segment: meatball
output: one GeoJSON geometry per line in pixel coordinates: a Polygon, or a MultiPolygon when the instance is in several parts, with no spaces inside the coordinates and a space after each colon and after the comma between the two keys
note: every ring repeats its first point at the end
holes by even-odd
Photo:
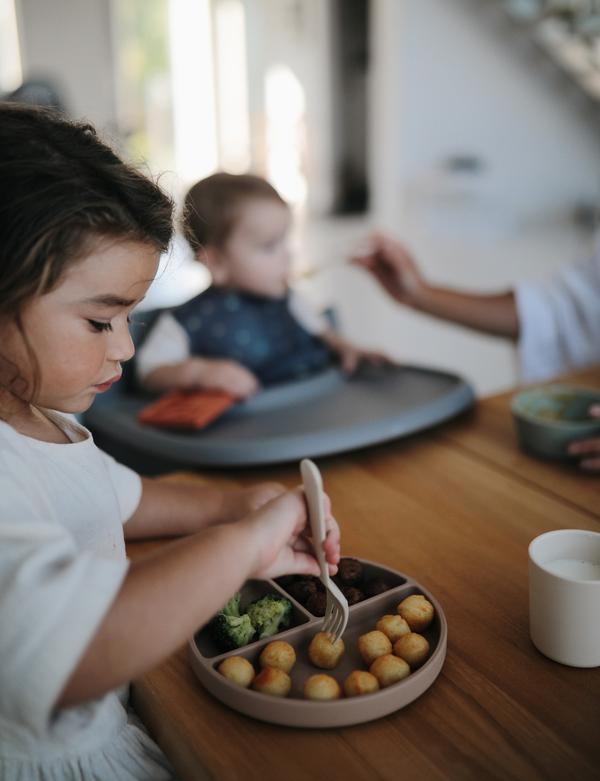
{"type": "Polygon", "coordinates": [[[286,697],[289,693],[291,689],[291,680],[288,674],[278,668],[265,667],[255,677],[252,684],[252,688],[257,691],[269,695],[281,697],[286,697]]]}
{"type": "Polygon", "coordinates": [[[324,669],[333,669],[338,663],[345,650],[345,645],[341,638],[332,643],[333,635],[323,632],[318,632],[312,639],[309,645],[308,652],[309,659],[314,666],[324,669]]]}
{"type": "Polygon", "coordinates": [[[426,638],[419,634],[411,632],[400,637],[394,644],[393,649],[395,655],[403,659],[413,668],[419,667],[426,660],[429,653],[429,644],[426,638]]]}
{"type": "Polygon", "coordinates": [[[317,593],[317,585],[312,581],[304,579],[291,584],[288,588],[288,590],[292,597],[302,604],[305,604],[312,595],[317,593]]]}
{"type": "Polygon", "coordinates": [[[345,557],[340,560],[338,567],[338,578],[345,586],[352,586],[358,584],[362,580],[363,574],[363,567],[360,561],[353,558],[345,557]]]}
{"type": "Polygon", "coordinates": [[[401,636],[410,632],[410,627],[403,617],[397,614],[395,615],[389,614],[381,617],[376,624],[376,629],[384,633],[390,640],[393,643],[401,636]]]}
{"type": "Polygon", "coordinates": [[[341,696],[341,688],[338,682],[331,676],[324,674],[316,674],[309,677],[306,681],[303,688],[304,696],[306,699],[317,700],[328,700],[339,699],[341,696]]]}
{"type": "Polygon", "coordinates": [[[298,580],[298,576],[294,575],[285,575],[287,576],[282,576],[277,579],[277,583],[285,589],[287,590],[294,583],[298,580]]]}
{"type": "Polygon", "coordinates": [[[344,693],[349,697],[362,695],[371,693],[379,690],[379,684],[377,678],[369,672],[361,670],[355,670],[348,675],[344,682],[344,693]]]}
{"type": "Polygon", "coordinates": [[[372,664],[369,670],[377,679],[381,688],[385,688],[401,680],[410,674],[410,668],[407,662],[403,659],[390,653],[377,658],[372,664]]]}
{"type": "Polygon", "coordinates": [[[358,639],[358,649],[366,665],[369,666],[378,657],[392,652],[392,644],[387,636],[381,631],[375,630],[362,635],[358,639]]]}
{"type": "Polygon", "coordinates": [[[218,671],[227,679],[245,688],[251,684],[255,676],[255,670],[251,663],[243,657],[239,656],[232,656],[223,660],[218,666],[218,671]]]}
{"type": "Polygon", "coordinates": [[[364,600],[364,595],[362,591],[355,587],[351,586],[342,586],[341,590],[347,601],[349,606],[356,604],[364,600]]]}
{"type": "Polygon", "coordinates": [[[293,647],[287,642],[278,640],[268,643],[263,649],[259,658],[259,663],[262,668],[271,667],[279,669],[286,673],[289,673],[296,661],[296,654],[293,647]]]}
{"type": "Polygon", "coordinates": [[[327,599],[325,592],[316,592],[310,596],[306,603],[306,607],[314,616],[323,616],[325,615],[327,599]]]}
{"type": "Polygon", "coordinates": [[[414,594],[401,601],[397,607],[397,611],[407,622],[413,632],[422,632],[427,628],[433,619],[434,615],[434,609],[432,604],[421,594],[414,594]]]}
{"type": "Polygon", "coordinates": [[[363,592],[367,598],[375,596],[385,592],[389,590],[389,587],[383,580],[375,578],[376,579],[371,579],[365,582],[363,586],[363,592]]]}

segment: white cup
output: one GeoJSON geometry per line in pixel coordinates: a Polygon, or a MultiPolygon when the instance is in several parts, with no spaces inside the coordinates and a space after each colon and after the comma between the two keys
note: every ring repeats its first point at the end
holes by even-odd
{"type": "Polygon", "coordinates": [[[563,664],[576,667],[600,667],[600,533],[582,530],[559,530],[545,533],[535,538],[529,545],[529,607],[530,633],[533,644],[547,657],[563,664]]]}

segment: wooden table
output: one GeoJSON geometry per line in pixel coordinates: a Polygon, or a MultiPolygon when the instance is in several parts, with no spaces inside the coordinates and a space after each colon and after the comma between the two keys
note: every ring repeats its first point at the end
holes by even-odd
{"type": "MultiPolygon", "coordinates": [[[[193,674],[184,648],[134,685],[134,705],[184,780],[346,779],[352,781],[427,779],[575,779],[600,779],[600,669],[573,669],[548,660],[533,648],[528,635],[527,547],[533,536],[559,527],[600,530],[600,477],[586,476],[568,466],[535,460],[517,450],[508,405],[510,393],[482,400],[472,412],[434,431],[376,448],[319,461],[326,486],[343,533],[343,553],[377,561],[413,575],[436,595],[445,610],[449,627],[448,653],[442,673],[432,687],[414,703],[384,719],[358,726],[334,730],[300,730],[264,724],[230,710],[207,694],[193,674]]],[[[216,480],[245,484],[269,477],[293,486],[299,480],[296,467],[215,475],[216,480]]],[[[600,389],[600,369],[567,378],[600,389]]],[[[144,552],[148,544],[130,546],[131,556],[144,552]]]]}

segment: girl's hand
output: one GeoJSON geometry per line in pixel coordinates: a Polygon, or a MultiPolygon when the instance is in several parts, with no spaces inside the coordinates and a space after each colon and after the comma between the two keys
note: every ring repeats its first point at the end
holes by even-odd
{"type": "MultiPolygon", "coordinates": [[[[318,576],[320,571],[310,540],[310,530],[307,524],[308,519],[306,503],[303,490],[299,488],[283,493],[241,522],[248,525],[252,541],[256,548],[256,564],[250,577],[265,579],[291,574],[309,574],[318,576]]],[[[331,575],[335,574],[340,557],[340,535],[337,523],[331,514],[329,497],[325,496],[326,536],[323,546],[331,575]]]]}
{"type": "Polygon", "coordinates": [[[264,482],[247,488],[223,490],[223,504],[220,516],[220,522],[234,522],[246,517],[286,491],[285,485],[274,482],[264,482]]]}
{"type": "MultiPolygon", "coordinates": [[[[568,448],[569,455],[580,455],[582,458],[579,463],[580,468],[586,471],[596,472],[600,472],[600,437],[596,437],[571,443],[568,448]]],[[[592,418],[600,419],[600,405],[596,404],[591,406],[588,412],[592,418]]]]}
{"type": "Polygon", "coordinates": [[[419,271],[415,262],[412,257],[403,245],[386,236],[377,233],[370,237],[370,247],[369,251],[354,257],[352,263],[365,269],[371,273],[391,296],[400,303],[412,306],[418,306],[421,295],[426,288],[426,284],[419,271]]]}

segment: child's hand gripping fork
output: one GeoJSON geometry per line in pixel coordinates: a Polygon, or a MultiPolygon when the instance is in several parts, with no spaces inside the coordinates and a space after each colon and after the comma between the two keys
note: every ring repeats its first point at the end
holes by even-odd
{"type": "Polygon", "coordinates": [[[327,600],[322,630],[333,635],[335,641],[340,638],[346,627],[348,620],[348,602],[338,587],[330,578],[323,548],[323,542],[326,536],[323,496],[323,485],[320,473],[316,465],[308,459],[303,459],[300,465],[304,489],[308,506],[312,540],[316,557],[320,567],[320,578],[326,590],[327,600]]]}

